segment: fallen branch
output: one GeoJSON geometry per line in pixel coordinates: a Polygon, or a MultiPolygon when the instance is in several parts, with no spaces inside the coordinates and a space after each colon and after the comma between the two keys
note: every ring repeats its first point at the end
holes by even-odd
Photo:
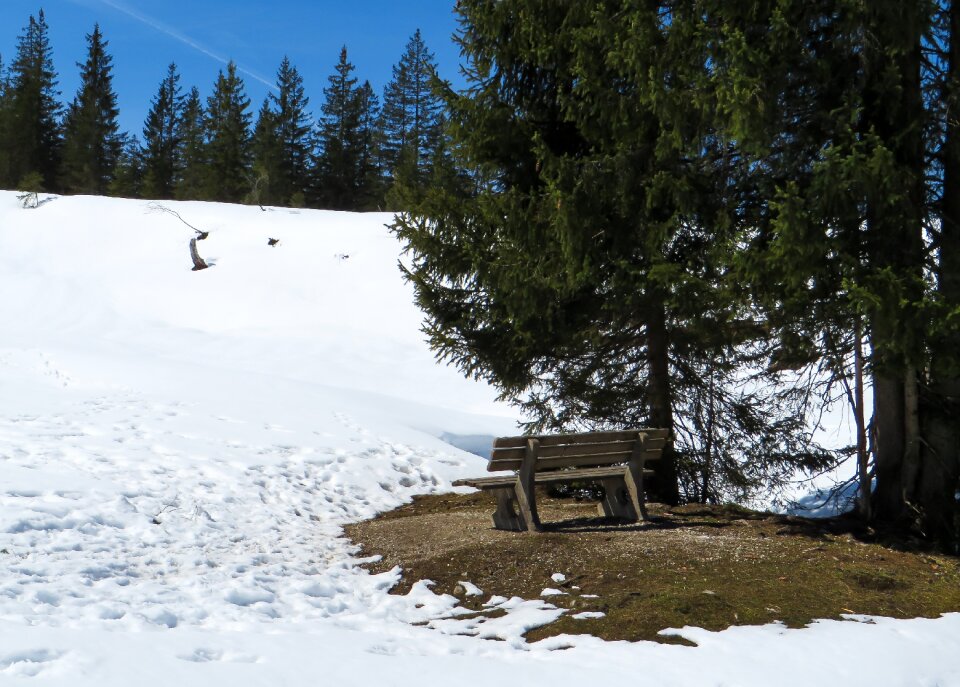
{"type": "Polygon", "coordinates": [[[25,192],[17,196],[17,198],[23,209],[34,209],[38,208],[40,204],[39,195],[36,191],[29,192],[25,192]]]}
{"type": "Polygon", "coordinates": [[[205,240],[209,235],[209,233],[201,230],[192,225],[181,217],[179,213],[159,203],[154,203],[148,204],[148,209],[153,212],[163,212],[171,215],[175,217],[182,223],[196,232],[198,240],[205,240]]]}

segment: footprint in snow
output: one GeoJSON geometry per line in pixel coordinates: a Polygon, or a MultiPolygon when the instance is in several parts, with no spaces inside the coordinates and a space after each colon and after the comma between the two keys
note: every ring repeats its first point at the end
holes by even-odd
{"type": "Polygon", "coordinates": [[[215,662],[254,663],[258,663],[262,661],[261,657],[241,653],[209,648],[199,648],[190,654],[178,655],[179,659],[186,661],[198,663],[215,662]]]}
{"type": "Polygon", "coordinates": [[[153,624],[171,629],[176,628],[179,623],[179,619],[175,614],[165,610],[148,617],[148,620],[153,624]]]}
{"type": "Polygon", "coordinates": [[[371,646],[367,650],[367,652],[375,655],[392,656],[396,655],[397,651],[395,646],[384,644],[376,644],[371,646]]]}
{"type": "Polygon", "coordinates": [[[5,655],[0,654],[0,674],[25,677],[33,677],[39,674],[60,658],[64,654],[46,649],[37,649],[17,652],[5,655]]]}

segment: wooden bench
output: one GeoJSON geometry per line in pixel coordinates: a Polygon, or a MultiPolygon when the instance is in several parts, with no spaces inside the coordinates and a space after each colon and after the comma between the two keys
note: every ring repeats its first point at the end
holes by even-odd
{"type": "Polygon", "coordinates": [[[606,495],[599,507],[601,514],[631,520],[647,519],[644,496],[644,478],[653,474],[646,464],[659,458],[669,438],[669,429],[639,429],[571,434],[507,437],[497,438],[494,442],[488,467],[489,472],[512,470],[509,474],[480,478],[457,480],[453,486],[470,486],[495,493],[498,507],[492,517],[496,529],[519,531],[540,531],[541,527],[536,505],[535,484],[588,481],[602,484],[606,495]]]}

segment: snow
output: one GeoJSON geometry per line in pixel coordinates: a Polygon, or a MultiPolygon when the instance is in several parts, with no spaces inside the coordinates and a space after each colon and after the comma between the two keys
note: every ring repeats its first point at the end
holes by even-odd
{"type": "Polygon", "coordinates": [[[472,583],[468,581],[460,581],[459,584],[463,589],[464,594],[467,596],[483,596],[483,591],[478,587],[472,583]]]}
{"type": "MultiPolygon", "coordinates": [[[[53,198],[36,209],[23,210],[12,192],[0,192],[0,469],[0,684],[98,685],[249,685],[368,684],[389,674],[391,684],[441,685],[457,678],[479,685],[519,677],[531,685],[619,679],[632,671],[658,684],[808,685],[812,683],[960,685],[960,615],[903,621],[857,617],[790,630],[778,625],[731,628],[718,634],[695,628],[672,629],[699,647],[603,641],[583,634],[527,643],[522,634],[565,613],[544,599],[489,597],[483,605],[505,611],[496,618],[477,617],[423,581],[402,597],[388,594],[401,571],[371,575],[340,528],[428,492],[449,491],[452,479],[483,473],[485,461],[476,455],[497,434],[515,431],[515,419],[490,388],[436,362],[419,331],[421,316],[397,268],[399,245],[384,227],[390,216],[189,203],[165,204],[211,235],[197,247],[213,268],[192,273],[187,246],[192,230],[144,202],[85,197],[53,198]]],[[[483,593],[464,580],[466,594],[483,593]]]]}

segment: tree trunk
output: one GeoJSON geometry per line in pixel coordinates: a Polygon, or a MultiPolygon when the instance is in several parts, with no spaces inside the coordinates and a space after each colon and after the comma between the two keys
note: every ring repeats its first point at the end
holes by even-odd
{"type": "Polygon", "coordinates": [[[919,412],[919,393],[917,373],[915,368],[908,366],[904,376],[904,451],[901,481],[902,485],[904,502],[908,507],[917,500],[917,481],[920,473],[921,449],[920,423],[919,412]]]}
{"type": "MultiPolygon", "coordinates": [[[[654,427],[673,429],[672,397],[669,370],[669,337],[666,326],[665,309],[661,300],[652,305],[647,321],[648,389],[651,422],[654,427]]],[[[672,505],[679,503],[679,484],[676,457],[672,444],[668,442],[657,465],[655,477],[651,481],[650,491],[655,500],[672,505]]]]}
{"type": "Polygon", "coordinates": [[[897,521],[902,518],[904,509],[902,483],[902,461],[904,453],[904,397],[902,379],[885,374],[875,373],[873,382],[874,398],[875,468],[877,485],[874,493],[873,514],[878,520],[897,521]]]}
{"type": "MultiPolygon", "coordinates": [[[[917,496],[925,506],[926,524],[929,534],[957,551],[960,546],[960,505],[957,500],[960,493],[960,352],[960,335],[955,331],[934,339],[931,363],[931,394],[923,409],[923,423],[926,439],[917,496]]],[[[960,71],[960,4],[953,0],[949,8],[950,43],[945,101],[947,105],[947,127],[943,153],[944,167],[944,182],[941,215],[939,263],[937,273],[939,294],[945,304],[955,307],[960,301],[960,71]]]]}
{"type": "Polygon", "coordinates": [[[871,498],[872,492],[871,477],[869,471],[869,455],[867,445],[867,437],[865,415],[864,386],[864,374],[861,322],[858,315],[855,328],[854,351],[855,378],[854,383],[854,412],[857,436],[857,459],[859,488],[858,509],[862,518],[868,522],[871,518],[871,498]]]}
{"type": "Polygon", "coordinates": [[[921,40],[929,19],[925,5],[890,1],[867,4],[870,39],[866,45],[865,134],[876,136],[893,157],[894,167],[876,181],[867,198],[869,268],[881,290],[874,294],[880,301],[871,316],[871,347],[873,354],[877,486],[873,506],[874,519],[896,523],[913,514],[904,497],[915,492],[917,469],[909,451],[918,449],[920,442],[917,413],[916,362],[923,352],[916,349],[917,331],[923,328],[915,306],[923,297],[923,258],[924,176],[923,124],[925,115],[921,85],[921,40]],[[896,84],[890,76],[891,64],[897,69],[896,84]]]}

